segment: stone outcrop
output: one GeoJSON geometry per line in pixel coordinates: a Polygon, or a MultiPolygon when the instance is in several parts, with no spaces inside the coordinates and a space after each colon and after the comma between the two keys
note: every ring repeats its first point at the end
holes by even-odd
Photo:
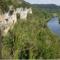
{"type": "Polygon", "coordinates": [[[32,9],[30,8],[24,8],[20,7],[22,8],[17,8],[16,12],[20,15],[20,19],[26,20],[27,19],[27,15],[30,14],[32,14],[32,9]]]}
{"type": "Polygon", "coordinates": [[[13,27],[17,21],[17,15],[16,17],[17,13],[20,15],[20,19],[22,19],[26,20],[27,19],[27,15],[30,14],[32,14],[32,9],[30,8],[17,8],[16,10],[11,8],[13,7],[11,6],[10,5],[10,10],[6,13],[2,15],[0,15],[0,31],[1,31],[3,36],[5,36],[9,30],[10,28],[11,30],[11,26],[13,29],[13,27]]]}

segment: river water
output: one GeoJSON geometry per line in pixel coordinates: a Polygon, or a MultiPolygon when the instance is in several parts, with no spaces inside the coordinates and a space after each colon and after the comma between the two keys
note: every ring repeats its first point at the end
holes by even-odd
{"type": "Polygon", "coordinates": [[[54,33],[57,35],[60,35],[60,29],[59,18],[58,17],[55,17],[51,18],[51,19],[47,24],[48,28],[54,33]]]}

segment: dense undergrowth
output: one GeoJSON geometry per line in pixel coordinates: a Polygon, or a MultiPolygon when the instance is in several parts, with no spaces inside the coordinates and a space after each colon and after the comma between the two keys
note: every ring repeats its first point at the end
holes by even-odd
{"type": "Polygon", "coordinates": [[[60,38],[53,34],[52,33],[47,27],[47,25],[48,19],[49,21],[52,16],[52,14],[45,11],[40,10],[33,8],[33,14],[28,16],[28,18],[25,22],[25,20],[20,20],[19,18],[16,24],[13,29],[14,30],[10,30],[8,34],[6,34],[8,35],[4,37],[3,40],[2,56],[4,58],[12,58],[15,59],[13,58],[18,59],[47,59],[51,58],[49,59],[54,58],[60,58],[60,38]]]}

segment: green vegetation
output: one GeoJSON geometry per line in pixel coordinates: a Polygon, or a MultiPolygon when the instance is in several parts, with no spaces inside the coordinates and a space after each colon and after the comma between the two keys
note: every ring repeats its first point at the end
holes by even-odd
{"type": "Polygon", "coordinates": [[[0,1],[0,14],[6,12],[8,10],[8,6],[6,2],[7,1],[1,0],[0,1]]]}
{"type": "Polygon", "coordinates": [[[51,59],[60,58],[60,38],[57,36],[53,34],[52,33],[47,27],[47,23],[52,16],[53,16],[52,13],[50,13],[46,11],[41,9],[37,9],[32,7],[33,13],[32,15],[29,15],[27,20],[25,21],[18,19],[17,23],[16,24],[13,29],[14,30],[10,30],[8,34],[3,38],[2,43],[2,58],[8,58],[6,59],[10,58],[15,59],[13,58],[18,59],[51,59]]]}
{"type": "Polygon", "coordinates": [[[31,16],[29,15],[27,20],[26,21],[20,20],[18,18],[18,21],[14,27],[14,29],[9,31],[9,34],[8,32],[7,36],[4,37],[3,42],[3,49],[2,50],[3,58],[13,58],[20,59],[18,58],[23,59],[40,59],[40,58],[44,59],[51,58],[49,59],[54,58],[60,58],[60,50],[59,46],[60,48],[59,44],[60,46],[59,40],[60,42],[60,38],[52,34],[47,27],[47,22],[52,16],[53,15],[44,11],[39,10],[41,11],[37,10],[39,9],[33,9],[33,15],[31,16]]]}
{"type": "Polygon", "coordinates": [[[45,10],[51,13],[56,12],[60,12],[60,6],[58,6],[54,4],[33,4],[31,5],[39,9],[45,10]]]}
{"type": "Polygon", "coordinates": [[[15,7],[13,8],[23,7],[27,7],[27,8],[31,7],[31,3],[30,5],[29,3],[24,1],[25,0],[0,0],[0,14],[7,12],[9,10],[9,6],[12,5],[15,7]]]}

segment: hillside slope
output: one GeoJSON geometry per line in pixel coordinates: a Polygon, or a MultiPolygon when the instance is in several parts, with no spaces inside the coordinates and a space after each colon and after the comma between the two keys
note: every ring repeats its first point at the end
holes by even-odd
{"type": "Polygon", "coordinates": [[[48,11],[51,12],[59,12],[60,10],[60,6],[58,6],[54,4],[32,4],[32,6],[39,9],[43,9],[48,11]]]}
{"type": "Polygon", "coordinates": [[[47,27],[47,22],[52,16],[52,14],[50,13],[45,12],[47,11],[42,11],[41,9],[41,11],[35,8],[33,8],[33,15],[31,15],[33,16],[29,15],[27,20],[25,21],[21,21],[23,20],[18,19],[18,21],[15,26],[13,30],[11,32],[11,29],[6,37],[4,37],[3,42],[3,46],[2,50],[3,58],[11,58],[15,59],[13,58],[18,59],[48,59],[55,58],[53,59],[58,58],[60,58],[60,47],[59,49],[60,45],[59,47],[60,43],[59,42],[60,38],[52,34],[47,27]]]}
{"type": "MultiPolygon", "coordinates": [[[[19,19],[18,20],[13,29],[12,31],[11,29],[5,37],[3,37],[2,44],[2,58],[9,59],[55,59],[60,58],[60,38],[53,34],[52,33],[47,27],[47,23],[50,18],[52,17],[52,13],[50,13],[44,10],[42,12],[42,9],[38,9],[34,7],[31,6],[33,11],[33,14],[32,15],[28,15],[28,17],[26,21],[19,19]]],[[[18,5],[15,6],[15,4],[13,4],[15,7],[15,8],[21,6],[25,7],[29,7],[30,6],[29,3],[25,2],[23,2],[23,4],[16,6],[18,5]]]]}
{"type": "Polygon", "coordinates": [[[23,0],[0,0],[0,14],[2,12],[3,13],[7,12],[9,10],[9,6],[12,5],[15,7],[13,8],[22,7],[26,7],[24,6],[28,7],[32,4],[26,2],[23,0]]]}

